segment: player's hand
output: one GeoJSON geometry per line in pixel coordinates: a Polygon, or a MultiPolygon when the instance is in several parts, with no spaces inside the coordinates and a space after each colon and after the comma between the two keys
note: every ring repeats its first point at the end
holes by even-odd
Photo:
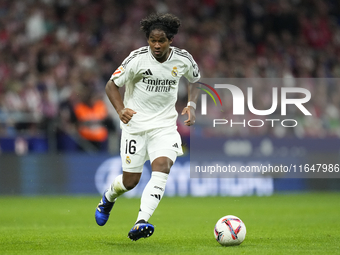
{"type": "Polygon", "coordinates": [[[195,109],[193,107],[189,106],[188,106],[183,109],[181,114],[184,115],[184,114],[188,114],[188,119],[184,121],[184,123],[187,127],[188,126],[194,125],[196,117],[195,116],[195,109]]]}
{"type": "Polygon", "coordinates": [[[126,124],[130,121],[134,114],[135,114],[137,113],[133,110],[129,108],[126,108],[122,109],[119,113],[119,117],[121,121],[125,124],[126,124]]]}

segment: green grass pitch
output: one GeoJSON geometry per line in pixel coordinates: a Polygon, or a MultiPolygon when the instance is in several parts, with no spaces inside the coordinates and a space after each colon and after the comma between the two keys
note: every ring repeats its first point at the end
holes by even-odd
{"type": "Polygon", "coordinates": [[[308,194],[278,195],[267,197],[206,197],[202,198],[184,197],[165,197],[150,220],[155,226],[155,232],[152,237],[132,242],[126,237],[136,218],[139,206],[139,199],[120,198],[114,207],[108,222],[104,227],[97,226],[94,219],[95,208],[100,199],[100,195],[93,197],[71,197],[67,196],[37,197],[0,197],[0,254],[161,254],[214,254],[340,254],[340,193],[309,193],[308,194]],[[247,228],[247,235],[245,240],[240,246],[232,247],[222,247],[215,241],[213,233],[214,225],[219,218],[228,214],[236,215],[243,220],[247,228]]]}

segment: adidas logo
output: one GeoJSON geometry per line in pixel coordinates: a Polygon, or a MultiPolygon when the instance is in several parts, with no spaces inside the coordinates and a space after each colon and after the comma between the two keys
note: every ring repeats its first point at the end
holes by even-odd
{"type": "Polygon", "coordinates": [[[172,147],[178,148],[178,144],[176,142],[172,147]]]}
{"type": "Polygon", "coordinates": [[[146,72],[142,73],[144,75],[153,75],[153,74],[149,68],[146,72]]]}
{"type": "Polygon", "coordinates": [[[158,199],[159,200],[161,200],[161,195],[159,194],[152,194],[150,195],[158,199]]]}

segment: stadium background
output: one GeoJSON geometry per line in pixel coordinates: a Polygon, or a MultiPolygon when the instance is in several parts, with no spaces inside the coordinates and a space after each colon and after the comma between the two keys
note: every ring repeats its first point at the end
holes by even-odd
{"type": "MultiPolygon", "coordinates": [[[[189,50],[198,64],[204,78],[235,78],[340,78],[340,5],[338,1],[305,1],[301,0],[283,1],[238,1],[203,0],[199,1],[113,1],[67,0],[59,1],[47,0],[17,1],[3,0],[0,4],[0,194],[38,195],[43,194],[98,194],[119,170],[118,146],[119,142],[118,118],[104,94],[104,86],[111,75],[130,51],[146,44],[146,39],[139,29],[139,21],[153,11],[175,13],[182,21],[182,26],[172,45],[189,50]],[[98,147],[81,138],[77,131],[77,121],[74,115],[74,107],[82,98],[84,91],[106,102],[109,113],[107,125],[109,132],[109,138],[98,147]]],[[[225,129],[209,136],[225,137],[239,147],[240,155],[225,155],[230,158],[237,156],[240,163],[248,161],[249,155],[242,155],[242,145],[249,144],[256,148],[259,140],[269,141],[280,152],[279,156],[287,162],[303,150],[313,149],[312,157],[315,163],[339,162],[340,111],[340,86],[336,83],[316,86],[312,81],[308,87],[312,93],[310,108],[314,118],[306,120],[298,131],[286,133],[270,130],[259,132],[250,129],[243,133],[231,133],[225,129]]],[[[320,190],[340,190],[340,179],[221,179],[189,179],[189,132],[180,117],[178,125],[188,152],[175,165],[166,192],[168,196],[247,195],[270,195],[276,192],[300,192],[320,190]]],[[[149,168],[147,167],[139,186],[126,196],[138,195],[145,184],[149,168]]],[[[179,111],[186,103],[186,86],[181,86],[178,105],[179,111]]],[[[255,91],[255,98],[261,99],[267,92],[264,87],[255,91]]],[[[206,132],[201,132],[203,139],[207,138],[206,132]]],[[[268,156],[266,160],[271,161],[275,158],[268,156]]]]}

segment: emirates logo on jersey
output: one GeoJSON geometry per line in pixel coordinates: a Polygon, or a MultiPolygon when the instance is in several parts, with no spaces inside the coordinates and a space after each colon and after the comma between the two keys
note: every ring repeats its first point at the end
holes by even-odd
{"type": "Polygon", "coordinates": [[[159,78],[153,79],[147,77],[143,77],[142,82],[147,84],[150,85],[174,85],[176,84],[176,80],[162,79],[157,79],[159,78]]]}

